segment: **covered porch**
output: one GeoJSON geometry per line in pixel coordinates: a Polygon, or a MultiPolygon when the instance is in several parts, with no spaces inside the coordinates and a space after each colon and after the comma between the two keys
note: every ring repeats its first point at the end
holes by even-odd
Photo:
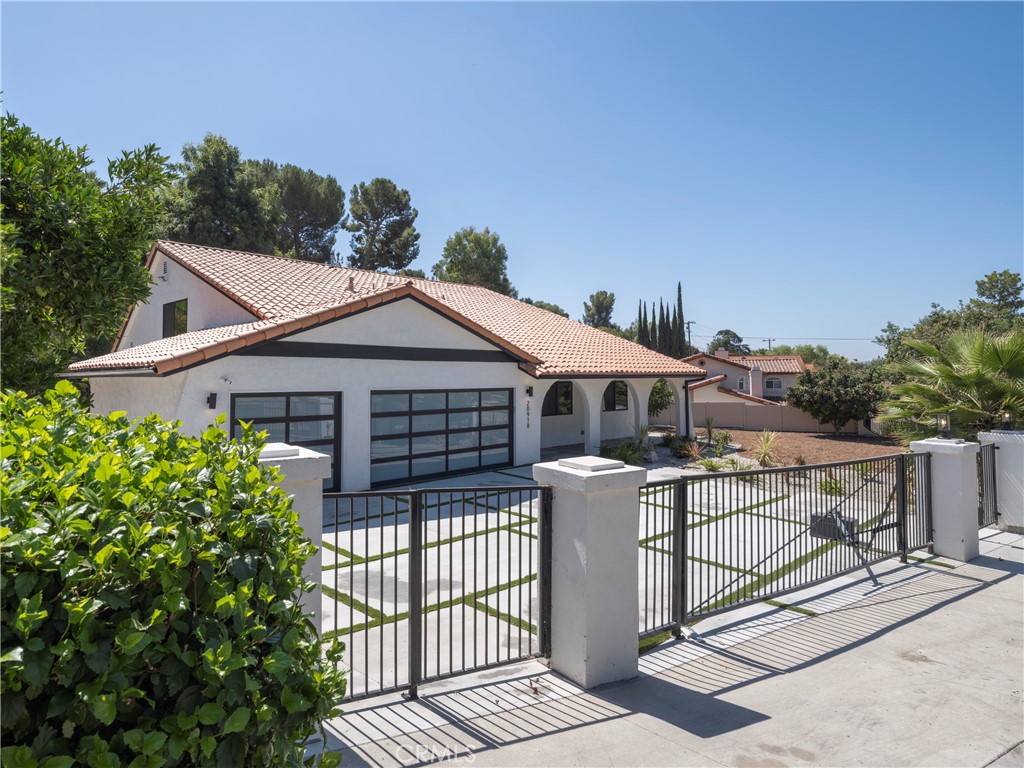
{"type": "Polygon", "coordinates": [[[671,409],[675,424],[682,425],[678,433],[692,435],[693,423],[687,383],[700,376],[681,376],[578,377],[541,378],[535,386],[541,406],[541,459],[547,461],[566,455],[599,455],[602,443],[632,437],[649,422],[648,409],[652,392],[659,381],[664,380],[672,394],[671,409]]]}

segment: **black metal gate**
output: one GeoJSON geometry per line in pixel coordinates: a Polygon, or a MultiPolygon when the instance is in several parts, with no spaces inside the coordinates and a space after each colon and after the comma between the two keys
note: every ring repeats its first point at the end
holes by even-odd
{"type": "Polygon", "coordinates": [[[325,494],[323,604],[324,636],[341,638],[346,644],[345,660],[349,665],[348,696],[354,699],[404,688],[414,698],[423,682],[548,654],[550,633],[550,567],[550,532],[551,490],[537,487],[488,487],[480,488],[425,489],[395,492],[325,494]]]}
{"type": "Polygon", "coordinates": [[[640,636],[671,629],[677,632],[688,621],[795,591],[897,555],[905,563],[911,551],[929,546],[932,540],[929,454],[905,454],[850,462],[699,475],[648,485],[640,490],[640,636]]]}
{"type": "Polygon", "coordinates": [[[997,523],[999,516],[996,491],[996,455],[997,445],[989,443],[981,445],[977,460],[978,484],[979,493],[978,516],[979,528],[983,528],[997,523]]]}

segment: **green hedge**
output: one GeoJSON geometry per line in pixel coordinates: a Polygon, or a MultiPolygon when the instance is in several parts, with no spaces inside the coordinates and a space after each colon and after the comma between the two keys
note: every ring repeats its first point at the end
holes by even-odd
{"type": "Polygon", "coordinates": [[[0,451],[2,590],[3,610],[0,628],[0,759],[5,767],[242,765],[301,764],[305,742],[333,712],[345,691],[338,644],[323,645],[294,596],[307,585],[300,571],[315,548],[302,534],[287,496],[271,484],[276,472],[256,463],[262,440],[248,432],[236,443],[215,426],[197,439],[154,417],[130,423],[121,413],[106,418],[89,415],[64,381],[38,401],[21,393],[0,395],[3,429],[0,451]]]}

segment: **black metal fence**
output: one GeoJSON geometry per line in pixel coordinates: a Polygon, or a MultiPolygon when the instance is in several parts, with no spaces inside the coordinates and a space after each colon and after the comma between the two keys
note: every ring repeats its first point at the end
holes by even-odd
{"type": "Polygon", "coordinates": [[[906,454],[829,464],[709,474],[650,484],[640,490],[640,635],[680,628],[692,619],[782,595],[897,555],[905,562],[909,552],[928,546],[933,538],[930,513],[930,455],[906,454]]]}
{"type": "Polygon", "coordinates": [[[978,516],[979,529],[998,523],[999,515],[996,491],[996,455],[997,445],[989,443],[981,445],[977,460],[978,484],[979,493],[978,516]]]}
{"type": "Polygon", "coordinates": [[[345,658],[349,665],[348,695],[354,698],[406,688],[414,698],[420,683],[546,654],[550,635],[550,568],[539,568],[542,557],[550,558],[550,537],[542,533],[550,527],[551,489],[532,487],[489,487],[485,488],[427,489],[393,492],[325,494],[323,604],[324,636],[341,638],[346,644],[345,658]]]}

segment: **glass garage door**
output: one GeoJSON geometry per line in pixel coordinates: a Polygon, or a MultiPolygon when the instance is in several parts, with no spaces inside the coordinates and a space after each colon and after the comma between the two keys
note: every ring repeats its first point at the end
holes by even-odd
{"type": "Polygon", "coordinates": [[[332,476],[324,479],[324,490],[334,491],[340,488],[339,454],[340,424],[340,393],[294,393],[274,394],[240,394],[232,396],[232,437],[238,437],[241,432],[239,421],[252,422],[255,430],[268,432],[267,442],[283,442],[293,445],[305,447],[330,456],[332,460],[332,476]]]}
{"type": "Polygon", "coordinates": [[[375,485],[438,477],[453,473],[511,465],[512,461],[512,389],[474,389],[469,390],[397,391],[375,391],[371,393],[371,483],[375,485]]]}

